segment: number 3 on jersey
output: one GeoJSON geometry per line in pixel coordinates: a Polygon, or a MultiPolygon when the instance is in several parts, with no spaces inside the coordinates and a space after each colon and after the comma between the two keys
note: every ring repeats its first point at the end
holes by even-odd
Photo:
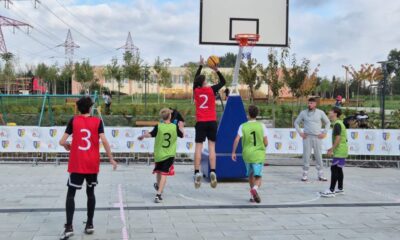
{"type": "Polygon", "coordinates": [[[200,95],[200,99],[201,97],[203,100],[203,101],[199,108],[202,109],[208,109],[208,96],[204,94],[200,95]]]}
{"type": "Polygon", "coordinates": [[[90,149],[91,145],[90,139],[91,135],[91,132],[87,129],[81,129],[80,133],[86,133],[86,137],[82,137],[82,139],[86,144],[86,146],[82,147],[83,146],[79,146],[79,150],[86,151],[88,151],[90,149]]]}

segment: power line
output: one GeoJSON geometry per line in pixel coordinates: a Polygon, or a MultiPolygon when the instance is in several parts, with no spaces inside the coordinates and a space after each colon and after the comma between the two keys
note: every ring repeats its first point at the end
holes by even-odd
{"type": "Polygon", "coordinates": [[[42,6],[53,15],[63,23],[67,26],[75,31],[89,41],[105,49],[109,49],[109,48],[95,41],[88,37],[84,34],[79,31],[75,28],[73,27],[61,18],[56,14],[48,7],[44,3],[40,2],[41,6],[42,6]]]}
{"type": "Polygon", "coordinates": [[[103,38],[108,38],[108,37],[101,34],[101,32],[94,29],[83,21],[78,17],[63,4],[58,0],[55,0],[61,7],[77,20],[78,20],[78,22],[94,33],[102,37],[103,38]]]}

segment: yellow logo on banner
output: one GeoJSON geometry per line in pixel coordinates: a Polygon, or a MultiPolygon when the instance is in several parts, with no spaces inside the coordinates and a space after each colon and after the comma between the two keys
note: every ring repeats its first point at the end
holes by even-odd
{"type": "Polygon", "coordinates": [[[351,137],[353,140],[357,140],[359,137],[359,133],[357,132],[351,132],[351,137]]]}
{"type": "Polygon", "coordinates": [[[276,142],[278,143],[275,143],[275,146],[276,150],[281,150],[283,146],[284,145],[280,142],[276,142]]]}
{"type": "Polygon", "coordinates": [[[127,148],[130,149],[134,149],[134,145],[135,146],[133,141],[128,141],[127,144],[127,148]]]}
{"type": "Polygon", "coordinates": [[[39,141],[35,141],[34,140],[33,145],[35,149],[39,149],[41,145],[41,142],[39,141]]]}
{"type": "Polygon", "coordinates": [[[57,129],[50,129],[49,132],[50,137],[55,137],[57,134],[57,129]]]}
{"type": "Polygon", "coordinates": [[[9,141],[5,140],[3,141],[2,142],[2,147],[3,149],[7,149],[9,146],[9,141]]]}
{"type": "Polygon", "coordinates": [[[186,148],[189,150],[191,150],[193,147],[193,143],[191,142],[187,142],[186,144],[186,148]]]}
{"type": "Polygon", "coordinates": [[[18,131],[17,132],[19,137],[24,137],[26,132],[26,130],[24,129],[18,129],[18,131]]]}
{"type": "Polygon", "coordinates": [[[390,139],[391,136],[390,133],[383,133],[382,136],[385,141],[391,140],[390,139]]]}
{"type": "Polygon", "coordinates": [[[375,149],[375,145],[373,144],[367,144],[367,149],[369,152],[373,152],[375,149]]]}

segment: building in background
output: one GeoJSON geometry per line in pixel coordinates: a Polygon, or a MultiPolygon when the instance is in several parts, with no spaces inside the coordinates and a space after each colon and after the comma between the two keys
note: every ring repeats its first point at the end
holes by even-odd
{"type": "MultiPolygon", "coordinates": [[[[187,73],[187,68],[183,67],[170,67],[169,70],[171,73],[171,87],[163,87],[158,84],[156,72],[152,69],[150,69],[150,75],[147,81],[147,92],[151,94],[164,94],[169,95],[173,94],[178,95],[186,95],[192,93],[192,79],[188,82],[187,73]]],[[[94,66],[94,77],[102,87],[106,88],[114,92],[118,91],[118,82],[114,79],[106,79],[104,73],[105,66],[94,66]]],[[[123,79],[121,89],[120,88],[121,93],[129,95],[145,92],[144,81],[131,80],[127,79],[123,79]]],[[[217,75],[209,68],[204,68],[202,73],[206,75],[210,84],[217,83],[218,79],[217,75]]],[[[268,97],[269,89],[268,84],[263,83],[260,88],[256,91],[255,96],[264,98],[268,97]]],[[[228,82],[228,88],[230,88],[229,83],[229,79],[231,79],[233,74],[233,68],[220,68],[220,70],[226,78],[228,82]]],[[[72,82],[72,94],[79,94],[82,88],[80,84],[73,79],[72,82]]],[[[248,97],[248,86],[244,84],[239,84],[239,90],[243,97],[248,97]]],[[[284,87],[281,91],[281,97],[290,97],[291,95],[289,90],[284,87]]],[[[261,78],[261,74],[257,77],[261,78]]],[[[224,87],[221,92],[224,90],[224,87]]]]}

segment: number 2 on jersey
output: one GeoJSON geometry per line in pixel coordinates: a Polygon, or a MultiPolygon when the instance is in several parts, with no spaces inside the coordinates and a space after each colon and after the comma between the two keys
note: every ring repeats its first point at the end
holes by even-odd
{"type": "Polygon", "coordinates": [[[208,96],[203,94],[199,96],[201,97],[200,98],[204,99],[203,103],[201,104],[199,108],[202,109],[208,109],[208,104],[207,106],[208,102],[208,96]]]}

